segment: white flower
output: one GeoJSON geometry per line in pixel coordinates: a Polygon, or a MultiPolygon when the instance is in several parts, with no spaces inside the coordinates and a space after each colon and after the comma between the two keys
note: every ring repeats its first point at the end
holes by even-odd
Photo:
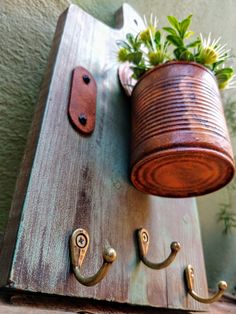
{"type": "Polygon", "coordinates": [[[154,17],[153,18],[153,14],[151,14],[148,23],[146,18],[144,15],[144,20],[145,30],[141,32],[140,33],[140,37],[143,42],[149,42],[151,40],[150,36],[151,38],[155,33],[157,29],[157,27],[158,21],[156,16],[154,17]]]}
{"type": "Polygon", "coordinates": [[[157,28],[158,20],[156,16],[155,15],[154,17],[152,12],[149,19],[149,21],[148,23],[146,18],[145,14],[143,18],[146,29],[147,28],[151,26],[155,28],[156,30],[157,28]]]}
{"type": "Polygon", "coordinates": [[[200,45],[199,59],[202,64],[210,65],[215,63],[221,61],[225,60],[226,56],[227,58],[230,51],[230,49],[226,50],[226,44],[224,45],[220,45],[219,42],[221,38],[215,39],[211,42],[211,32],[205,40],[202,35],[203,34],[200,34],[201,46],[200,45]]]}

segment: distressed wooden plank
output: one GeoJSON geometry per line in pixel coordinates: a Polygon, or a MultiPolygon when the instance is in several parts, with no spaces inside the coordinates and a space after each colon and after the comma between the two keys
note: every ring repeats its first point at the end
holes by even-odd
{"type": "Polygon", "coordinates": [[[18,187],[18,193],[13,203],[11,214],[15,219],[14,231],[7,234],[1,260],[6,273],[3,277],[3,284],[22,290],[110,301],[163,308],[175,309],[171,312],[177,313],[177,309],[196,310],[208,309],[187,296],[183,279],[183,270],[187,264],[192,263],[196,273],[196,289],[202,295],[207,294],[207,289],[196,204],[193,199],[181,199],[177,200],[150,196],[140,193],[133,188],[129,180],[130,109],[129,102],[122,92],[117,77],[116,40],[124,37],[124,33],[132,30],[143,22],[131,7],[124,5],[119,21],[123,20],[122,29],[112,29],[92,17],[73,4],[62,17],[57,27],[55,44],[52,49],[49,69],[39,103],[40,117],[45,107],[40,132],[37,123],[40,119],[36,117],[29,146],[18,187]],[[90,137],[81,136],[71,127],[67,115],[67,108],[72,70],[79,65],[87,68],[96,79],[98,91],[96,128],[90,137]],[[79,284],[71,273],[68,244],[72,231],[79,227],[86,229],[90,235],[91,243],[83,267],[83,272],[88,275],[96,272],[102,261],[101,257],[103,246],[109,244],[116,249],[118,258],[106,278],[95,287],[85,287],[79,284]],[[138,259],[135,230],[141,227],[146,228],[150,232],[151,241],[148,258],[154,261],[163,261],[169,253],[169,246],[172,241],[180,241],[182,248],[174,263],[167,269],[156,271],[147,268],[138,259]],[[22,206],[22,214],[11,269],[9,269],[10,261],[6,247],[13,242],[22,206]],[[27,176],[23,175],[29,170],[29,181],[27,176]],[[35,156],[32,151],[36,147],[35,156]]]}

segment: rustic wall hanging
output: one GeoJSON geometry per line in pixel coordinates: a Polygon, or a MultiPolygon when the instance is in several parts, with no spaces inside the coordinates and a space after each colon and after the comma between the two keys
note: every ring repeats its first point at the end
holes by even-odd
{"type": "MultiPolygon", "coordinates": [[[[195,279],[196,292],[201,295],[207,295],[207,286],[197,209],[194,199],[175,199],[161,198],[141,193],[131,185],[128,176],[128,170],[130,143],[130,111],[117,78],[117,67],[112,62],[117,39],[138,25],[142,26],[142,19],[130,6],[124,5],[117,15],[117,29],[113,29],[95,19],[75,5],[71,5],[62,15],[59,20],[34,120],[12,204],[8,226],[0,256],[0,285],[11,294],[17,295],[17,299],[40,293],[78,298],[78,302],[86,304],[82,310],[96,313],[98,308],[103,308],[104,312],[135,313],[178,313],[178,309],[186,311],[207,311],[207,306],[196,301],[187,293],[183,276],[183,268],[189,263],[195,266],[195,270],[198,275],[195,279]],[[73,127],[68,116],[73,70],[82,65],[90,79],[94,78],[97,86],[96,111],[96,124],[88,131],[89,137],[76,129],[89,124],[90,115],[76,107],[73,127]],[[77,261],[71,266],[69,241],[73,231],[78,227],[89,235],[90,245],[81,269],[76,269],[78,279],[86,280],[100,269],[102,262],[101,250],[111,246],[117,253],[117,260],[111,265],[105,263],[115,260],[114,250],[110,259],[104,261],[105,271],[111,266],[106,276],[93,278],[89,283],[97,285],[87,287],[76,280],[73,269],[80,266],[77,261]],[[178,244],[168,260],[168,267],[157,271],[145,266],[138,255],[138,246],[135,232],[141,225],[147,230],[151,239],[147,260],[156,261],[164,261],[169,254],[169,244],[174,241],[181,243],[181,250],[177,253],[178,244]],[[169,264],[174,256],[174,261],[169,264]]],[[[88,80],[81,75],[77,87],[89,88],[88,80]]],[[[80,248],[84,243],[79,242],[80,248]]]]}

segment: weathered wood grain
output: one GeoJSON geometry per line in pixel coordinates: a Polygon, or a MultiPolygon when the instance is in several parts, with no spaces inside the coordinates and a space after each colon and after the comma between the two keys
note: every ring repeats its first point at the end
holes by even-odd
{"type": "MultiPolygon", "coordinates": [[[[196,276],[195,289],[202,295],[207,295],[207,288],[197,210],[194,199],[172,199],[149,196],[141,193],[134,189],[129,180],[130,126],[130,104],[120,87],[117,75],[116,40],[122,38],[125,33],[139,27],[142,23],[140,18],[130,6],[124,5],[119,21],[123,20],[122,29],[112,29],[92,17],[73,4],[59,20],[48,68],[42,91],[36,116],[12,207],[10,222],[0,260],[1,277],[2,284],[21,290],[108,301],[119,303],[173,309],[172,313],[178,313],[178,309],[193,310],[203,310],[208,308],[196,302],[186,292],[183,277],[184,267],[190,263],[194,266],[196,276]],[[67,117],[67,110],[72,70],[79,65],[86,67],[96,80],[98,90],[96,127],[93,134],[89,137],[82,136],[73,129],[67,117]],[[102,251],[104,246],[109,244],[116,249],[118,257],[106,278],[99,284],[93,287],[84,287],[77,282],[70,268],[69,249],[69,238],[73,230],[79,227],[86,229],[90,235],[91,242],[83,267],[83,274],[90,275],[95,273],[102,263],[102,251]],[[180,241],[182,248],[173,264],[164,270],[156,271],[146,268],[138,259],[135,230],[141,227],[146,228],[149,232],[151,240],[148,256],[150,260],[160,262],[169,254],[169,246],[172,241],[180,241]],[[17,239],[13,254],[15,237],[17,239]]],[[[162,313],[160,309],[149,313],[162,313]]],[[[132,313],[142,313],[140,308],[132,313]]]]}

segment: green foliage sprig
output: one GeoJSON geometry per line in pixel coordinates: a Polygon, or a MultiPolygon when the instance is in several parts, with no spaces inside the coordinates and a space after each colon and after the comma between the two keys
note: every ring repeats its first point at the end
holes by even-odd
{"type": "Polygon", "coordinates": [[[225,49],[226,45],[219,44],[220,38],[216,40],[211,40],[211,33],[206,40],[201,34],[191,42],[190,39],[195,33],[188,29],[192,20],[192,15],[190,15],[182,21],[178,21],[174,16],[168,16],[169,26],[158,29],[157,24],[157,19],[151,16],[149,24],[145,20],[146,28],[135,36],[129,32],[126,36],[126,40],[121,40],[116,43],[119,45],[118,58],[119,62],[129,62],[133,71],[133,78],[138,79],[146,72],[155,66],[174,60],[196,62],[203,65],[212,71],[217,79],[219,88],[221,89],[233,87],[234,84],[233,79],[235,77],[234,70],[230,67],[225,67],[225,63],[230,57],[229,50],[225,49]]]}
{"type": "Polygon", "coordinates": [[[230,210],[230,204],[229,204],[224,203],[220,205],[220,210],[218,214],[218,222],[223,222],[224,226],[223,231],[223,233],[228,234],[231,230],[232,232],[232,228],[236,228],[236,213],[230,210]]]}

